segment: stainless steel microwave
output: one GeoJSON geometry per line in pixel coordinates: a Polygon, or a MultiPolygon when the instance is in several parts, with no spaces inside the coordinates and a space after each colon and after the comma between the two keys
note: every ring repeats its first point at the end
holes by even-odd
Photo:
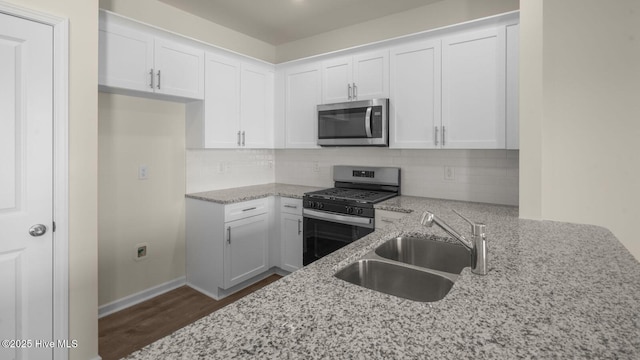
{"type": "Polygon", "coordinates": [[[388,146],[388,113],[389,99],[374,99],[369,100],[317,105],[318,119],[318,145],[323,146],[388,146]]]}

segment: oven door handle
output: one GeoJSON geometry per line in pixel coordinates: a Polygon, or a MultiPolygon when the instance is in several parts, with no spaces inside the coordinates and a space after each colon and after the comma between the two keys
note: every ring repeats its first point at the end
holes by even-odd
{"type": "Polygon", "coordinates": [[[342,215],[326,212],[317,211],[308,209],[303,209],[303,216],[309,218],[330,221],[347,225],[358,226],[369,228],[374,228],[373,219],[371,218],[342,215]]]}

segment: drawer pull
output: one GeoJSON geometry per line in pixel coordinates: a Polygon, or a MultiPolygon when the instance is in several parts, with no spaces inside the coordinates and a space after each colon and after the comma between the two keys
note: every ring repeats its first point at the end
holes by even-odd
{"type": "Polygon", "coordinates": [[[248,211],[255,210],[258,208],[256,207],[250,207],[252,208],[243,209],[242,212],[246,212],[248,211]]]}
{"type": "Polygon", "coordinates": [[[296,209],[299,207],[296,205],[285,204],[284,207],[289,208],[296,209]]]}

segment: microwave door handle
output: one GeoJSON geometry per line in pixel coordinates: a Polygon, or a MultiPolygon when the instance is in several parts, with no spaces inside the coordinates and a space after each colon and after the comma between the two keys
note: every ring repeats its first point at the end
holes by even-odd
{"type": "Polygon", "coordinates": [[[368,107],[366,112],[365,119],[365,129],[367,137],[367,138],[371,138],[372,136],[371,126],[372,124],[372,107],[368,107]]]}

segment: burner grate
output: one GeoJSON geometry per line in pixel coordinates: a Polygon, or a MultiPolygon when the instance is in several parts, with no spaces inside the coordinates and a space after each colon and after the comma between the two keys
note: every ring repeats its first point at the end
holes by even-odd
{"type": "Polygon", "coordinates": [[[308,194],[309,195],[315,197],[327,199],[335,199],[368,203],[375,203],[394,196],[397,194],[386,192],[365,190],[341,188],[331,188],[329,189],[322,190],[308,194]]]}

